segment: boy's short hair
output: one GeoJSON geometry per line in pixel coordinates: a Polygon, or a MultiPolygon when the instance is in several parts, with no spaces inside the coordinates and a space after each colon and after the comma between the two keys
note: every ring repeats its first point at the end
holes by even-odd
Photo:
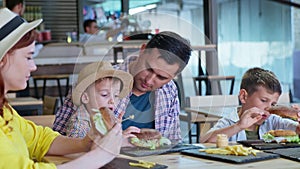
{"type": "Polygon", "coordinates": [[[275,74],[271,71],[256,67],[254,68],[252,68],[246,71],[242,78],[240,89],[245,89],[248,93],[250,95],[257,91],[257,87],[261,86],[267,89],[268,92],[273,93],[277,93],[281,94],[282,92],[281,85],[275,74]]]}

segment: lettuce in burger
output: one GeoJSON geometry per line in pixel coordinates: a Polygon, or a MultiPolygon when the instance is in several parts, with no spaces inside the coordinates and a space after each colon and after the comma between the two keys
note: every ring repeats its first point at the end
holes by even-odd
{"type": "Polygon", "coordinates": [[[113,113],[109,108],[105,107],[102,107],[98,109],[93,109],[94,115],[92,117],[93,121],[95,125],[95,127],[100,133],[104,135],[114,126],[117,121],[117,119],[114,115],[113,113]]]}
{"type": "Polygon", "coordinates": [[[154,129],[141,129],[140,133],[135,133],[136,137],[131,138],[130,143],[138,147],[148,148],[152,150],[162,146],[171,145],[171,141],[167,138],[161,136],[161,133],[154,129]]]}
{"type": "Polygon", "coordinates": [[[266,142],[270,142],[285,143],[300,143],[300,141],[299,137],[296,133],[295,131],[289,130],[270,130],[270,131],[264,134],[263,136],[263,140],[266,142]]]}

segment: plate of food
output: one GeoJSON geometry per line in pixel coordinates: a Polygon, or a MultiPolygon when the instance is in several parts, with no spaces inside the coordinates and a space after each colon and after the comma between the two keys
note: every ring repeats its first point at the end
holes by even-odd
{"type": "Polygon", "coordinates": [[[185,150],[181,152],[182,154],[197,157],[214,160],[225,162],[234,163],[246,163],[265,160],[271,159],[280,157],[276,154],[267,153],[257,150],[254,149],[250,147],[245,147],[242,145],[230,145],[223,148],[218,148],[198,149],[185,150]]]}
{"type": "Polygon", "coordinates": [[[245,140],[239,141],[237,142],[246,146],[256,148],[254,149],[265,150],[282,148],[289,148],[300,147],[300,141],[299,137],[296,133],[296,132],[289,130],[270,130],[270,131],[264,134],[262,140],[245,140]]]}
{"type": "Polygon", "coordinates": [[[144,148],[152,150],[154,150],[160,147],[166,147],[171,145],[172,144],[170,140],[167,138],[162,136],[160,132],[154,129],[142,128],[139,133],[131,133],[137,136],[135,137],[130,138],[130,143],[136,146],[137,147],[144,148]]]}
{"type": "Polygon", "coordinates": [[[121,149],[121,153],[124,154],[131,156],[144,156],[158,154],[163,154],[177,152],[188,149],[197,149],[201,148],[201,146],[189,144],[176,143],[172,142],[167,138],[162,136],[160,132],[154,129],[148,129],[145,128],[141,129],[140,133],[134,133],[137,137],[130,138],[130,143],[134,145],[134,147],[124,147],[121,149]]]}

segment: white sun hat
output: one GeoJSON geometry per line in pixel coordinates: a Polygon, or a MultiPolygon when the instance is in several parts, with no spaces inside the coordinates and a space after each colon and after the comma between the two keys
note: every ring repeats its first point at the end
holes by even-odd
{"type": "Polygon", "coordinates": [[[21,17],[13,12],[6,8],[1,8],[0,11],[0,61],[8,51],[9,50],[28,32],[38,26],[42,21],[42,19],[39,19],[29,23],[21,17]]]}

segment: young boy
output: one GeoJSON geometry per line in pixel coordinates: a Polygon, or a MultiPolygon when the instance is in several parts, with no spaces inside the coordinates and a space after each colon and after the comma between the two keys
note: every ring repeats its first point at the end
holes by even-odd
{"type": "Polygon", "coordinates": [[[97,62],[88,65],[80,71],[78,78],[78,82],[73,93],[72,97],[73,101],[78,107],[76,111],[71,117],[67,123],[67,136],[73,137],[77,137],[82,138],[86,136],[91,127],[90,118],[90,114],[93,113],[91,109],[98,109],[101,107],[107,107],[113,111],[118,103],[119,99],[127,96],[132,89],[133,77],[129,73],[122,71],[113,69],[112,65],[107,62],[97,62]]]}
{"type": "Polygon", "coordinates": [[[241,83],[239,95],[239,99],[242,105],[237,115],[239,120],[235,121],[224,117],[217,122],[214,127],[207,132],[200,140],[200,142],[216,142],[217,134],[226,134],[230,141],[237,141],[251,139],[262,139],[262,135],[271,130],[283,129],[296,131],[296,133],[300,134],[300,126],[298,122],[272,114],[265,110],[269,107],[276,105],[280,95],[281,95],[282,91],[280,83],[274,73],[270,71],[259,68],[251,68],[244,74],[241,83]]]}

